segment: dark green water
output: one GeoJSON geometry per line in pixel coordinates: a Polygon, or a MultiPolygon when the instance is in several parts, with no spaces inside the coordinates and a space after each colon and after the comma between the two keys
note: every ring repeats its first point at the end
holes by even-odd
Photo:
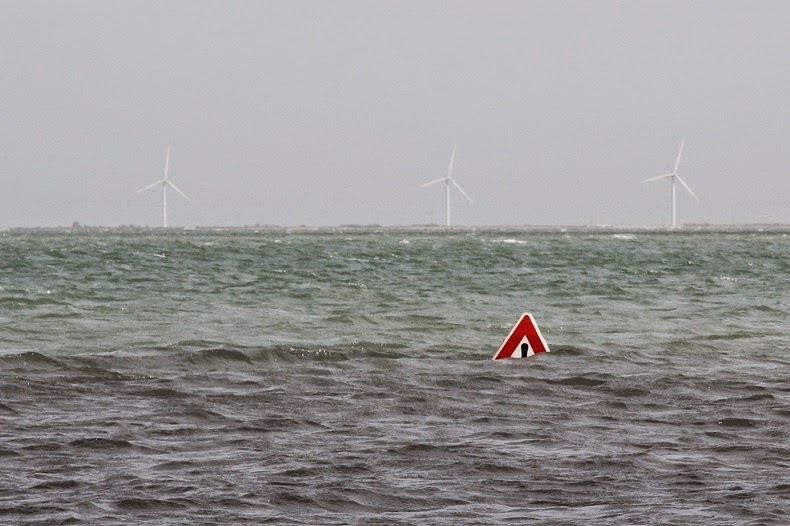
{"type": "Polygon", "coordinates": [[[15,523],[146,523],[449,524],[536,523],[551,524],[782,524],[790,492],[790,315],[790,239],[787,231],[692,231],[349,230],[245,232],[0,232],[0,515],[15,523]],[[523,311],[533,312],[553,352],[536,359],[492,363],[490,358],[523,311]]]}

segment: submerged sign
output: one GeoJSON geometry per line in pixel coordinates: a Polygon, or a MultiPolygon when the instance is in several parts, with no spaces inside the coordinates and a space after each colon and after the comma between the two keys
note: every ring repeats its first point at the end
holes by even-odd
{"type": "Polygon", "coordinates": [[[493,358],[493,360],[508,358],[520,358],[532,356],[535,354],[549,351],[548,345],[541,334],[533,317],[530,313],[524,313],[521,318],[515,325],[506,339],[493,358]]]}

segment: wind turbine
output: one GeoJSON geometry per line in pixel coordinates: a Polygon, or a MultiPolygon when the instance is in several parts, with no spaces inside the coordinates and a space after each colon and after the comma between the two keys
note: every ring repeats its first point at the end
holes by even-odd
{"type": "Polygon", "coordinates": [[[450,184],[454,185],[471,204],[472,200],[452,177],[453,173],[453,165],[456,146],[454,146],[451,156],[447,176],[426,183],[419,186],[421,188],[429,186],[441,182],[445,182],[445,206],[446,226],[450,227],[450,184]]]}
{"type": "Polygon", "coordinates": [[[144,192],[160,184],[162,188],[162,204],[163,224],[163,228],[167,228],[167,212],[166,189],[169,186],[189,201],[190,199],[168,179],[168,174],[170,151],[170,146],[167,150],[164,178],[153,183],[137,191],[140,192],[144,192]]]}
{"type": "Polygon", "coordinates": [[[673,172],[644,180],[643,179],[642,183],[652,182],[667,178],[671,179],[672,203],[672,227],[676,227],[676,182],[680,182],[683,187],[699,202],[699,199],[681,177],[677,173],[682,152],[684,145],[684,139],[680,146],[673,172]]]}

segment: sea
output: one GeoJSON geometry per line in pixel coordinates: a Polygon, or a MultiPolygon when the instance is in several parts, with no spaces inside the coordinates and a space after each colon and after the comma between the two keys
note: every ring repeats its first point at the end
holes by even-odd
{"type": "Polygon", "coordinates": [[[788,525],[790,510],[790,228],[613,229],[609,228],[347,228],[168,230],[8,230],[0,232],[0,523],[19,525],[113,524],[458,525],[788,525]],[[532,313],[551,351],[523,359],[491,360],[524,311],[532,313]]]}

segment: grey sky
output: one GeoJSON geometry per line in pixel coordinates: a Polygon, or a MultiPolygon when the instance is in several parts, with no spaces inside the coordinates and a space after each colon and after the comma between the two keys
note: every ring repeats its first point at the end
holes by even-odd
{"type": "Polygon", "coordinates": [[[669,182],[639,184],[643,179],[671,171],[681,139],[687,140],[679,173],[701,199],[678,193],[678,222],[790,222],[790,2],[582,1],[150,1],[0,1],[0,227],[134,224],[156,226],[161,223],[159,192],[135,192],[163,175],[166,147],[172,147],[170,177],[193,201],[168,193],[168,221],[174,226],[279,224],[305,225],[442,223],[443,188],[417,185],[445,175],[452,145],[456,144],[455,177],[475,202],[452,195],[454,225],[531,224],[663,225],[671,219],[669,182]]]}

